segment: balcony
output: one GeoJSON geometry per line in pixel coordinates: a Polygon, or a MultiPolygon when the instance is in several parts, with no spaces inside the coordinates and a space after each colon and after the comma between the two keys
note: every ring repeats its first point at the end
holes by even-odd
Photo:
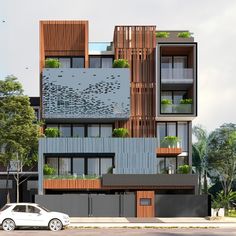
{"type": "Polygon", "coordinates": [[[164,114],[191,114],[193,113],[192,104],[161,104],[161,113],[164,114]]]}
{"type": "Polygon", "coordinates": [[[161,83],[164,84],[174,84],[172,83],[181,84],[192,84],[193,82],[193,69],[191,68],[180,68],[182,69],[176,68],[162,68],[161,71],[161,83]]]}
{"type": "Polygon", "coordinates": [[[130,70],[121,68],[48,68],[43,70],[42,87],[42,116],[45,120],[58,121],[65,119],[68,121],[88,121],[89,118],[92,121],[97,120],[108,122],[115,120],[125,120],[129,118],[130,114],[130,70]]]}

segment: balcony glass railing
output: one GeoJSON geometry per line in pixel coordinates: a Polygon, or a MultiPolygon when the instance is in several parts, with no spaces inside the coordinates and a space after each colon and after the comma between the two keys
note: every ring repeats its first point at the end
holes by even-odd
{"type": "Polygon", "coordinates": [[[113,51],[113,47],[111,43],[109,42],[89,42],[89,54],[95,54],[109,51],[113,51]]]}
{"type": "Polygon", "coordinates": [[[161,80],[186,80],[184,79],[192,80],[193,78],[193,69],[191,68],[162,68],[161,71],[161,80]]]}
{"type": "Polygon", "coordinates": [[[72,179],[70,180],[77,179],[85,180],[90,179],[99,179],[102,177],[98,175],[75,175],[77,174],[72,175],[68,174],[69,175],[44,175],[44,179],[65,179],[69,180],[72,179]]]}
{"type": "Polygon", "coordinates": [[[168,114],[178,113],[181,114],[187,114],[192,113],[192,104],[161,104],[161,113],[168,114]]]}

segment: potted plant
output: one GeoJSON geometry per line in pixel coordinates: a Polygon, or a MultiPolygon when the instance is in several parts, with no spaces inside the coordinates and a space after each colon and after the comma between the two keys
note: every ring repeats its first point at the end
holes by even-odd
{"type": "Polygon", "coordinates": [[[122,138],[130,136],[129,135],[128,130],[125,128],[117,128],[113,130],[113,137],[122,137],[122,138]]]}
{"type": "Polygon", "coordinates": [[[45,136],[48,137],[59,137],[60,136],[60,132],[58,128],[46,128],[44,134],[45,132],[45,136]]]}
{"type": "Polygon", "coordinates": [[[113,64],[113,68],[129,68],[130,66],[128,62],[128,60],[124,59],[116,59],[118,60],[114,60],[113,64]]]}
{"type": "Polygon", "coordinates": [[[54,58],[49,58],[45,60],[45,68],[59,68],[61,65],[60,61],[58,59],[54,58]]]}
{"type": "Polygon", "coordinates": [[[169,36],[169,32],[156,32],[156,38],[168,38],[169,36]]]}
{"type": "Polygon", "coordinates": [[[179,113],[191,113],[192,107],[192,99],[190,98],[186,99],[181,99],[179,104],[176,108],[176,112],[179,113]]]}
{"type": "Polygon", "coordinates": [[[181,174],[189,174],[191,171],[191,167],[188,165],[182,165],[178,167],[178,173],[181,174]]]}
{"type": "Polygon", "coordinates": [[[162,147],[173,148],[179,147],[180,138],[175,136],[165,136],[167,137],[163,137],[165,138],[161,140],[161,145],[162,147]]]}
{"type": "Polygon", "coordinates": [[[191,33],[187,31],[188,32],[181,32],[177,34],[177,37],[182,38],[189,38],[193,35],[191,33]]]}
{"type": "Polygon", "coordinates": [[[161,113],[171,113],[172,112],[172,108],[171,110],[172,107],[171,104],[172,106],[172,101],[168,99],[162,99],[161,102],[161,113]]]}

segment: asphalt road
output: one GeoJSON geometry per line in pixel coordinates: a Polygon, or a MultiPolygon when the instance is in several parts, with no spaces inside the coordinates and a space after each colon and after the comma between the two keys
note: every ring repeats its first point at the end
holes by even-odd
{"type": "Polygon", "coordinates": [[[6,232],[2,230],[0,232],[0,236],[16,236],[14,235],[21,236],[49,236],[53,235],[64,236],[103,236],[156,236],[174,236],[187,235],[210,236],[218,235],[223,236],[236,236],[236,227],[234,228],[226,228],[222,229],[216,228],[196,228],[180,229],[176,228],[168,229],[126,229],[122,228],[122,229],[83,229],[68,229],[57,232],[53,232],[46,230],[16,230],[12,232],[6,232]]]}

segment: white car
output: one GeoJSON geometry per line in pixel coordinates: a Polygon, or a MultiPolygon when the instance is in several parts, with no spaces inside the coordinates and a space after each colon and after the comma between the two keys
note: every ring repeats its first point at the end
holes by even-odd
{"type": "Polygon", "coordinates": [[[53,231],[57,231],[70,224],[69,216],[63,213],[57,212],[51,212],[45,208],[37,204],[25,203],[13,203],[7,204],[0,210],[0,224],[5,231],[13,231],[16,227],[20,226],[29,227],[27,226],[38,227],[47,227],[53,231]]]}

